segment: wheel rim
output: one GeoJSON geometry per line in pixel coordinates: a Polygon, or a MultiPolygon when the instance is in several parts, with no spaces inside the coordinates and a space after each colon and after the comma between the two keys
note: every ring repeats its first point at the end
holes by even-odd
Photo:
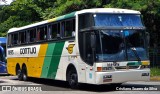
{"type": "Polygon", "coordinates": [[[21,76],[21,70],[19,70],[21,69],[17,70],[17,75],[19,79],[21,76]]]}
{"type": "Polygon", "coordinates": [[[22,74],[23,72],[23,80],[26,81],[27,79],[27,73],[26,68],[23,68],[22,72],[23,70],[22,74]]]}
{"type": "Polygon", "coordinates": [[[77,85],[77,74],[75,73],[71,73],[69,79],[69,83],[71,87],[73,87],[77,85]]]}
{"type": "Polygon", "coordinates": [[[23,80],[26,81],[27,80],[27,76],[24,72],[23,74],[23,80]]]}

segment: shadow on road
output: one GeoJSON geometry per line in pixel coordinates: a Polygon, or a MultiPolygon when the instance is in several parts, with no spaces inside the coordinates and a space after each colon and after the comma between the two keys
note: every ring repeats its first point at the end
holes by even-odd
{"type": "Polygon", "coordinates": [[[5,73],[0,73],[0,77],[5,76],[9,76],[9,74],[5,73]]]}

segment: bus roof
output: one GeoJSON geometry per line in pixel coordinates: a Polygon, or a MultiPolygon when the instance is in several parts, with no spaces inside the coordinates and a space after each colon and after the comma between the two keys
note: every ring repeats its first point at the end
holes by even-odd
{"type": "Polygon", "coordinates": [[[57,17],[47,20],[32,24],[17,28],[13,28],[9,29],[8,33],[14,32],[17,31],[26,29],[41,25],[52,22],[61,20],[73,17],[76,15],[86,13],[116,13],[117,15],[117,13],[132,14],[140,14],[140,12],[138,11],[126,9],[111,8],[94,8],[92,9],[86,9],[74,12],[64,15],[57,17]]]}
{"type": "Polygon", "coordinates": [[[78,10],[76,14],[90,13],[113,13],[118,14],[116,13],[130,14],[140,14],[140,12],[138,11],[126,9],[110,8],[95,8],[91,9],[86,9],[79,11],[78,10]]]}
{"type": "Polygon", "coordinates": [[[38,26],[48,23],[61,20],[74,17],[75,16],[75,12],[73,12],[71,13],[57,17],[47,20],[39,22],[32,24],[21,27],[17,28],[13,28],[9,29],[8,33],[15,32],[16,31],[23,30],[37,26],[38,26]]]}

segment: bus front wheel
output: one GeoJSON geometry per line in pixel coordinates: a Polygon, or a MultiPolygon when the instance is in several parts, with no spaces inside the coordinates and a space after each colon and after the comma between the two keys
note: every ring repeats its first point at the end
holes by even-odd
{"type": "Polygon", "coordinates": [[[72,69],[68,71],[68,76],[67,74],[68,82],[69,84],[72,89],[75,89],[79,87],[78,81],[78,77],[77,73],[75,69],[72,69]]]}

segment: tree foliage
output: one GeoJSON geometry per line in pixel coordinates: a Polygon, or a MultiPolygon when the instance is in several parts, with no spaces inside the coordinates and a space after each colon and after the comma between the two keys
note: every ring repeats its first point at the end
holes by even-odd
{"type": "Polygon", "coordinates": [[[4,37],[9,28],[22,26],[36,22],[62,15],[68,13],[75,11],[82,10],[80,9],[95,8],[99,7],[116,8],[132,9],[136,10],[141,11],[145,26],[146,26],[151,35],[151,41],[153,41],[152,45],[158,43],[158,34],[160,35],[160,29],[159,31],[160,23],[160,19],[159,21],[160,15],[160,0],[15,0],[15,1],[10,4],[12,5],[6,6],[0,6],[0,35],[4,37]]]}

